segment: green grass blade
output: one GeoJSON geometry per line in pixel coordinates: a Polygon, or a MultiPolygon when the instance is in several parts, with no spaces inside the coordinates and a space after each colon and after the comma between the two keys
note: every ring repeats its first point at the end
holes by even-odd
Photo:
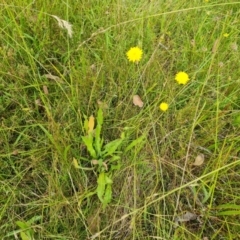
{"type": "Polygon", "coordinates": [[[217,209],[236,209],[240,210],[240,205],[232,204],[222,204],[224,205],[220,205],[215,208],[217,209]]]}
{"type": "Polygon", "coordinates": [[[144,142],[146,137],[147,136],[143,135],[141,136],[130,143],[126,148],[124,152],[126,153],[127,152],[133,148],[134,147],[141,144],[141,146],[144,142]]]}
{"type": "Polygon", "coordinates": [[[216,213],[217,216],[231,216],[240,215],[240,210],[228,210],[230,211],[225,211],[216,213]]]}

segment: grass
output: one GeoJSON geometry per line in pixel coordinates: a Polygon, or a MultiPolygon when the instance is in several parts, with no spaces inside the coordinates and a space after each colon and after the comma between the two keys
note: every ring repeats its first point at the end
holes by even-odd
{"type": "Polygon", "coordinates": [[[239,54],[239,34],[240,14],[238,1],[158,1],[85,1],[52,1],[48,3],[39,1],[15,0],[10,3],[6,1],[0,4],[1,43],[0,84],[1,139],[0,144],[0,239],[57,239],[61,240],[90,239],[239,239],[240,173],[240,147],[239,129],[240,125],[239,54]],[[90,194],[97,189],[97,172],[92,170],[91,159],[81,138],[84,134],[84,120],[92,115],[96,116],[100,106],[103,110],[104,119],[102,133],[104,144],[116,139],[125,131],[128,137],[121,147],[120,168],[112,171],[112,200],[104,210],[96,194],[90,194]],[[143,49],[143,57],[138,65],[127,61],[126,52],[135,45],[143,49]],[[178,85],[174,78],[179,70],[189,73],[190,81],[185,85],[178,85]],[[73,25],[73,34],[71,39],[66,29],[60,28],[53,14],[73,25]],[[137,93],[145,103],[143,109],[133,105],[132,98],[137,93]],[[145,141],[140,141],[126,153],[124,152],[133,140],[145,135],[145,141]],[[195,159],[199,154],[205,155],[202,166],[193,166],[195,159]],[[170,108],[165,112],[159,111],[160,102],[167,102],[170,108]],[[73,158],[77,159],[81,169],[74,168],[73,158]],[[185,212],[194,214],[194,219],[186,218],[185,212]]]}

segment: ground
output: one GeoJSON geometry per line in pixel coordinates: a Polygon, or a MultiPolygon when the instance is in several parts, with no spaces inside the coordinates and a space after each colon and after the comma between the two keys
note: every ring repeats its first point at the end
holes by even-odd
{"type": "Polygon", "coordinates": [[[38,239],[77,240],[82,239],[173,239],[177,240],[194,239],[239,239],[240,193],[240,95],[239,44],[240,2],[212,0],[177,1],[143,0],[136,1],[130,0],[99,1],[79,0],[58,1],[3,0],[0,4],[0,55],[0,134],[0,239],[19,239],[23,240],[38,239]],[[128,53],[133,48],[137,51],[128,53]]]}

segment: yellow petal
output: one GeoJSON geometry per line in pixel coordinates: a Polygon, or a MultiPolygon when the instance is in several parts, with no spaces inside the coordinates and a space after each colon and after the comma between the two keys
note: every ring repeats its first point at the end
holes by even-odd
{"type": "Polygon", "coordinates": [[[159,107],[160,109],[160,110],[164,111],[164,112],[168,110],[169,106],[166,102],[162,102],[159,107]]]}

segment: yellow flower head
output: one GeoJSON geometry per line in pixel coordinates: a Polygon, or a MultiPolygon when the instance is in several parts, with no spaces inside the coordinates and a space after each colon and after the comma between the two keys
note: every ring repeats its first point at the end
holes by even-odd
{"type": "Polygon", "coordinates": [[[138,47],[132,47],[126,54],[129,61],[132,62],[139,62],[141,60],[143,52],[142,49],[141,49],[138,47]]]}
{"type": "Polygon", "coordinates": [[[187,73],[183,72],[178,72],[175,77],[175,79],[178,83],[179,84],[183,84],[184,85],[189,81],[189,77],[187,73]]]}
{"type": "Polygon", "coordinates": [[[166,102],[162,102],[159,107],[161,111],[165,111],[164,112],[168,110],[169,106],[166,102]]]}
{"type": "Polygon", "coordinates": [[[229,33],[224,33],[223,35],[226,39],[229,35],[229,33]]]}

